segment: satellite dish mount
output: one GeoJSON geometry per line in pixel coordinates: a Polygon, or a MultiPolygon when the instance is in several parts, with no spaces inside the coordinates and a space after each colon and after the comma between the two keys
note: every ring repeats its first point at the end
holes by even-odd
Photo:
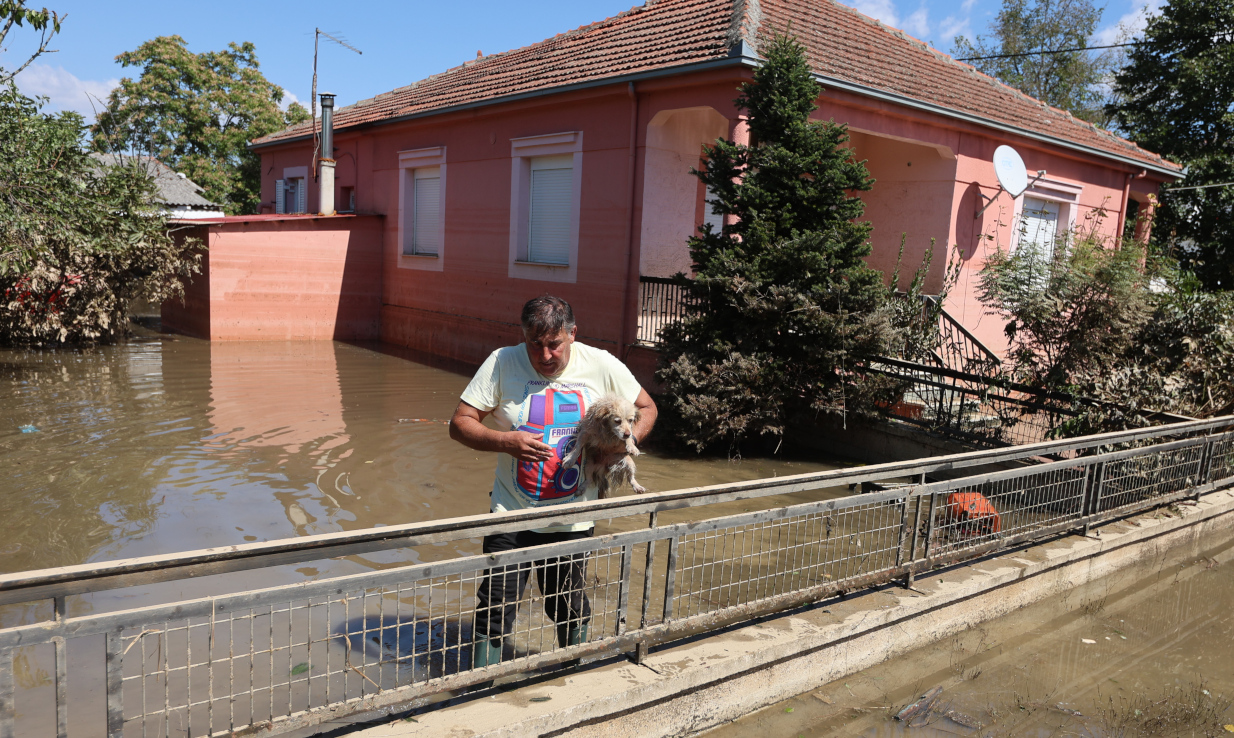
{"type": "MultiPolygon", "coordinates": [[[[976,213],[975,218],[979,218],[994,202],[1004,191],[1016,199],[1034,184],[1046,175],[1046,170],[1037,170],[1037,177],[1030,182],[1028,178],[1026,166],[1017,151],[1009,145],[1001,145],[996,149],[993,159],[994,169],[999,182],[999,190],[994,195],[987,198],[988,202],[976,213]]],[[[979,193],[984,198],[988,197],[983,194],[979,193]]]]}

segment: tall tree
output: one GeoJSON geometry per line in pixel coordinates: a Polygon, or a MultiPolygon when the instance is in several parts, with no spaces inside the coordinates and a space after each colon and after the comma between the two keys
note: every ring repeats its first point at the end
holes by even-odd
{"type": "Polygon", "coordinates": [[[260,157],[246,149],[248,141],[308,119],[308,112],[296,102],[281,110],[284,89],[268,81],[260,71],[253,43],[230,43],[227,50],[192,53],[181,36],[161,36],[143,44],[139,48],[116,57],[126,67],[140,67],[138,79],[124,78],[111,94],[106,108],[99,116],[93,130],[95,148],[102,151],[129,151],[153,156],[204,187],[206,197],[223,204],[229,214],[257,212],[260,196],[260,157]]]}
{"type": "Polygon", "coordinates": [[[697,449],[726,444],[732,452],[747,438],[782,437],[788,419],[800,415],[872,409],[867,396],[876,380],[868,380],[855,371],[863,361],[886,350],[893,332],[881,275],[862,261],[870,252],[870,224],[861,221],[863,202],[851,193],[871,189],[873,182],[863,163],[853,159],[844,125],[810,120],[820,90],[801,46],[795,39],[777,35],[765,48],[766,60],[734,102],[749,113],[750,146],[722,140],[706,148],[703,168],[695,172],[713,194],[713,208],[730,217],[718,232],[709,225],[689,242],[695,276],[677,275],[696,311],[690,318],[663,329],[660,372],[681,437],[697,449]]]}
{"type": "Polygon", "coordinates": [[[979,35],[972,41],[963,36],[955,37],[952,53],[957,58],[990,57],[969,62],[979,70],[1037,99],[1070,112],[1078,118],[1102,125],[1108,121],[1103,107],[1104,99],[1103,84],[1108,82],[1116,57],[1110,54],[1098,54],[1085,50],[1103,12],[1092,5],[1092,0],[1003,0],[1002,8],[990,27],[988,36],[979,35]]]}
{"type": "Polygon", "coordinates": [[[1186,166],[1186,177],[1164,191],[1153,231],[1155,244],[1174,251],[1184,266],[1192,269],[1207,289],[1234,289],[1234,186],[1204,187],[1234,182],[1234,0],[1171,0],[1147,24],[1142,44],[1130,49],[1129,62],[1115,77],[1116,90],[1121,99],[1109,109],[1120,128],[1137,143],[1186,166]]]}
{"type": "Polygon", "coordinates": [[[17,67],[11,70],[0,69],[0,83],[6,83],[12,80],[42,54],[55,52],[48,48],[51,39],[60,32],[63,16],[45,7],[39,10],[27,8],[25,0],[0,0],[0,21],[3,25],[0,29],[0,49],[4,48],[5,39],[14,27],[20,28],[28,24],[30,28],[40,34],[39,41],[34,51],[17,67]]]}
{"type": "MultiPolygon", "coordinates": [[[[168,231],[162,208],[154,202],[154,183],[145,168],[137,164],[101,167],[85,152],[85,124],[78,113],[44,114],[38,102],[19,93],[10,73],[0,67],[0,344],[47,344],[114,340],[126,335],[129,304],[138,297],[157,303],[182,291],[181,279],[196,269],[195,244],[175,240],[168,231]]],[[[22,66],[47,49],[48,30],[57,31],[60,18],[46,9],[34,16],[18,2],[0,4],[1,35],[24,20],[42,35],[38,49],[22,66]]]]}

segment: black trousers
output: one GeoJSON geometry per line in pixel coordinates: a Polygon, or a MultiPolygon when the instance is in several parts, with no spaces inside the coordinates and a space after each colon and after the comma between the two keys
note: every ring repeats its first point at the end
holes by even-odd
{"type": "MultiPolygon", "coordinates": [[[[569,556],[548,558],[527,563],[493,568],[485,571],[483,580],[477,590],[477,604],[474,622],[476,638],[498,639],[512,632],[519,601],[532,571],[543,596],[546,615],[555,622],[577,624],[588,622],[591,614],[590,604],[585,592],[586,554],[581,553],[569,556]]],[[[527,531],[486,536],[483,542],[483,553],[494,553],[552,543],[576,540],[591,537],[594,529],[583,531],[540,533],[527,531]]]]}

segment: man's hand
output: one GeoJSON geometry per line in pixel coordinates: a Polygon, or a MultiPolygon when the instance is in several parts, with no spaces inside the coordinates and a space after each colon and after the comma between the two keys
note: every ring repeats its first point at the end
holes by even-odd
{"type": "Polygon", "coordinates": [[[554,451],[552,447],[542,442],[542,434],[520,431],[497,431],[483,425],[483,420],[490,412],[480,410],[464,402],[460,402],[450,422],[449,432],[451,438],[475,450],[506,453],[521,461],[530,462],[545,461],[553,456],[554,451]]]}
{"type": "Polygon", "coordinates": [[[554,456],[554,448],[542,442],[543,434],[515,430],[507,432],[501,434],[506,445],[505,452],[521,461],[534,462],[546,461],[554,456]]]}

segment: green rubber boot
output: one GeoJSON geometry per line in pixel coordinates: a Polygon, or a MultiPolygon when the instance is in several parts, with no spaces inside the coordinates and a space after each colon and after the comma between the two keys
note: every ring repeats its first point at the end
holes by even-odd
{"type": "Polygon", "coordinates": [[[481,668],[500,663],[502,659],[502,639],[483,639],[473,644],[473,668],[481,668]]]}
{"type": "Polygon", "coordinates": [[[556,626],[558,643],[562,647],[579,645],[587,642],[589,630],[588,623],[579,623],[574,622],[565,624],[559,624],[556,626]]]}

